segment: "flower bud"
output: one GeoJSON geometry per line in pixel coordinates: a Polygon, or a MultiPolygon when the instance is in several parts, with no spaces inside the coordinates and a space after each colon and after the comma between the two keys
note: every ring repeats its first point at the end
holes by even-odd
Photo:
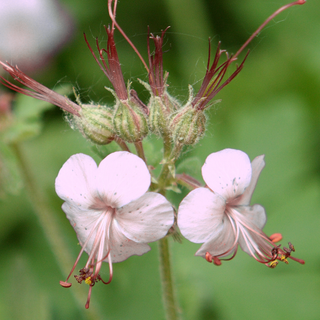
{"type": "Polygon", "coordinates": [[[76,126],[83,135],[85,137],[92,142],[96,144],[102,145],[107,144],[113,141],[114,137],[114,132],[112,120],[114,112],[112,108],[107,107],[98,105],[98,106],[92,104],[90,105],[82,104],[79,112],[81,117],[74,117],[75,122],[76,126]]]}
{"type": "Polygon", "coordinates": [[[171,114],[181,107],[179,105],[172,97],[166,94],[161,98],[157,96],[151,98],[149,104],[149,122],[150,130],[154,133],[161,136],[168,134],[169,128],[169,119],[171,114]]]}
{"type": "Polygon", "coordinates": [[[198,142],[199,139],[204,135],[205,129],[206,118],[203,111],[195,109],[191,104],[188,104],[176,113],[172,115],[170,122],[170,127],[172,134],[173,140],[175,144],[188,145],[192,145],[198,142]]]}
{"type": "Polygon", "coordinates": [[[115,108],[116,108],[113,120],[113,123],[116,134],[123,140],[127,142],[137,142],[142,140],[148,133],[148,125],[146,115],[141,106],[137,104],[133,101],[125,100],[118,100],[115,108]]]}

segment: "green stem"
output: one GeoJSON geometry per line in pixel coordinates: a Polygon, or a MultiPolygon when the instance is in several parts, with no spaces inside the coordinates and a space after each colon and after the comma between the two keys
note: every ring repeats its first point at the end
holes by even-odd
{"type": "MultiPolygon", "coordinates": [[[[165,190],[166,186],[170,185],[170,183],[167,183],[173,180],[168,176],[171,175],[174,179],[174,172],[170,174],[170,166],[173,167],[180,154],[182,150],[183,146],[179,144],[178,144],[174,146],[172,150],[170,145],[170,151],[168,152],[168,156],[166,156],[166,150],[165,148],[164,155],[164,160],[168,162],[163,165],[158,181],[158,187],[160,191],[160,193],[165,190]]],[[[172,169],[175,170],[175,169],[176,168],[172,169]]],[[[164,146],[166,145],[165,143],[164,146]]]]}
{"type": "Polygon", "coordinates": [[[159,245],[159,249],[160,271],[161,279],[163,295],[163,301],[165,310],[166,318],[168,320],[175,320],[180,319],[180,315],[179,315],[177,302],[175,294],[174,287],[173,279],[171,269],[171,262],[169,249],[168,236],[158,241],[159,245]]]}
{"type": "MultiPolygon", "coordinates": [[[[11,146],[15,153],[23,175],[27,192],[35,213],[39,220],[41,226],[55,257],[62,274],[67,275],[69,274],[70,270],[74,263],[72,259],[72,254],[67,249],[67,245],[63,242],[64,237],[53,212],[46,198],[42,192],[42,188],[38,187],[35,181],[19,144],[16,143],[11,145],[11,146]]],[[[83,309],[87,298],[83,291],[76,290],[72,290],[72,292],[79,308],[83,309]]],[[[103,319],[94,308],[86,311],[87,318],[92,320],[97,319],[103,319]]]]}
{"type": "Polygon", "coordinates": [[[170,163],[169,162],[171,159],[172,146],[171,145],[171,139],[169,133],[164,133],[163,136],[164,149],[163,154],[163,161],[168,162],[163,164],[158,180],[158,185],[160,192],[165,192],[165,189],[169,172],[169,167],[170,163]]]}
{"type": "Polygon", "coordinates": [[[131,152],[129,148],[125,142],[121,139],[117,137],[115,137],[114,140],[121,148],[124,152],[125,151],[131,152]]]}
{"type": "Polygon", "coordinates": [[[137,142],[134,143],[138,156],[147,164],[147,161],[146,160],[144,151],[143,146],[141,141],[137,142]]]}

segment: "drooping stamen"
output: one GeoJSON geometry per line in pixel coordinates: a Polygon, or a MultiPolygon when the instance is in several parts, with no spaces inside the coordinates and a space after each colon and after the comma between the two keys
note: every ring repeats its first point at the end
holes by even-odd
{"type": "MultiPolygon", "coordinates": [[[[93,282],[92,286],[90,283],[89,288],[89,290],[87,300],[85,306],[86,309],[90,308],[89,307],[91,296],[92,292],[92,288],[94,284],[93,282]]],[[[93,267],[90,268],[91,274],[93,270],[93,267]]]]}
{"type": "Polygon", "coordinates": [[[275,243],[281,241],[282,239],[282,234],[280,233],[275,233],[271,235],[270,234],[269,238],[271,241],[275,243]]]}
{"type": "Polygon", "coordinates": [[[281,256],[285,256],[285,259],[289,258],[301,264],[305,264],[305,261],[291,256],[291,252],[295,250],[292,244],[289,242],[290,249],[284,250],[281,249],[280,246],[276,246],[274,242],[269,239],[261,230],[258,231],[251,227],[244,217],[236,210],[231,210],[234,215],[234,219],[236,219],[236,223],[241,225],[242,234],[246,242],[248,248],[252,256],[259,262],[264,263],[268,263],[277,260],[281,260],[281,256]],[[247,230],[258,236],[261,241],[258,243],[252,239],[252,237],[248,234],[247,230]],[[249,247],[249,243],[251,245],[255,252],[252,252],[251,248],[249,247]],[[258,260],[257,255],[259,258],[258,260]]]}
{"type": "Polygon", "coordinates": [[[71,287],[72,284],[71,284],[67,282],[76,267],[77,264],[80,259],[81,256],[84,251],[84,250],[90,239],[93,234],[94,233],[97,226],[101,221],[103,218],[103,216],[101,216],[96,222],[94,226],[91,230],[91,231],[88,236],[84,244],[83,244],[81,249],[73,266],[66,280],[67,281],[60,281],[60,285],[64,287],[71,287]]]}
{"type": "Polygon", "coordinates": [[[101,280],[104,284],[108,284],[111,282],[113,274],[112,263],[110,259],[110,229],[112,224],[114,209],[110,208],[110,209],[106,210],[103,215],[97,231],[93,245],[87,262],[85,267],[88,268],[91,260],[92,260],[91,265],[95,265],[95,271],[92,279],[97,279],[101,280]],[[110,275],[108,282],[103,281],[101,277],[99,276],[99,272],[101,268],[102,262],[108,257],[110,275]],[[104,255],[105,245],[107,248],[107,253],[104,255]],[[94,264],[94,260],[97,262],[94,264]]]}
{"type": "Polygon", "coordinates": [[[220,266],[222,264],[220,259],[216,256],[212,256],[209,252],[206,252],[205,257],[206,260],[211,263],[212,261],[216,266],[220,266]]]}

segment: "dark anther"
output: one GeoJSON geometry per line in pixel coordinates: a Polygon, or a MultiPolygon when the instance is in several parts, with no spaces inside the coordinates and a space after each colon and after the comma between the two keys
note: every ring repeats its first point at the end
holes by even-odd
{"type": "Polygon", "coordinates": [[[288,243],[290,250],[291,248],[291,251],[295,252],[295,249],[291,242],[288,243]]]}

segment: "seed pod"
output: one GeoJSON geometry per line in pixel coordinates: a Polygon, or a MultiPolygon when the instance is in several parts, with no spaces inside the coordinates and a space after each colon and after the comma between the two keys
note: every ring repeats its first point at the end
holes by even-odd
{"type": "Polygon", "coordinates": [[[206,118],[203,111],[195,109],[191,104],[188,104],[176,113],[172,115],[170,122],[170,129],[172,133],[173,140],[175,144],[188,145],[192,145],[198,142],[205,132],[205,128],[206,118]]]}
{"type": "Polygon", "coordinates": [[[126,100],[118,100],[115,108],[116,108],[113,119],[113,123],[116,134],[123,140],[127,142],[136,142],[140,141],[149,133],[148,124],[145,112],[141,108],[141,106],[136,104],[132,101],[126,100]]]}
{"type": "Polygon", "coordinates": [[[102,145],[107,144],[113,141],[115,135],[112,120],[114,112],[112,108],[104,106],[90,104],[90,105],[83,104],[85,105],[81,105],[80,113],[80,117],[74,117],[75,122],[76,126],[83,135],[85,137],[89,140],[95,144],[102,145]]]}

